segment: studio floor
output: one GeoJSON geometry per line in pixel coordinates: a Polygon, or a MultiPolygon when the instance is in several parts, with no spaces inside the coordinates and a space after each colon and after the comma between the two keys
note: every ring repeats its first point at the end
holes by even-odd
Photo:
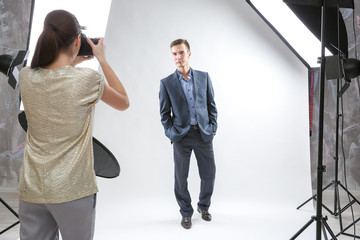
{"type": "MultiPolygon", "coordinates": [[[[95,235],[94,239],[98,240],[111,239],[126,239],[130,240],[151,239],[165,240],[201,239],[214,240],[223,239],[236,240],[241,239],[248,240],[289,239],[297,233],[315,214],[310,202],[297,211],[295,206],[282,204],[276,205],[257,204],[253,202],[230,202],[219,200],[213,206],[211,210],[213,221],[209,222],[203,221],[198,213],[193,214],[193,227],[189,230],[183,229],[180,225],[180,218],[177,211],[177,206],[170,200],[153,199],[145,204],[133,199],[111,203],[98,197],[97,215],[95,235]]],[[[0,226],[2,230],[17,220],[2,204],[0,210],[0,226]]],[[[0,197],[4,200],[17,212],[17,192],[1,192],[0,197]]],[[[339,218],[334,217],[324,210],[324,215],[328,217],[327,222],[333,232],[338,235],[340,229],[339,218]]],[[[316,222],[314,222],[296,239],[316,239],[316,222]]],[[[19,224],[0,236],[0,240],[18,240],[19,224]]],[[[344,227],[353,222],[350,208],[342,214],[342,218],[344,227]]],[[[333,199],[331,193],[325,193],[324,202],[331,210],[333,199]]],[[[356,220],[360,215],[360,208],[358,204],[353,204],[354,216],[356,220]]],[[[352,237],[341,235],[336,239],[352,239],[352,237]]],[[[342,204],[347,202],[345,195],[341,200],[342,204]]],[[[353,228],[347,232],[353,235],[353,228]]],[[[358,233],[360,236],[360,226],[358,233]]]]}

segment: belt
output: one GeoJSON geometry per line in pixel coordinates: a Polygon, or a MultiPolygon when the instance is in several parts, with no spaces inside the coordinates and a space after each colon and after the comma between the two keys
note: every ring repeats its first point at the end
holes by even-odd
{"type": "Polygon", "coordinates": [[[195,130],[199,129],[199,128],[198,124],[194,125],[190,125],[191,130],[192,129],[196,129],[195,130]]]}

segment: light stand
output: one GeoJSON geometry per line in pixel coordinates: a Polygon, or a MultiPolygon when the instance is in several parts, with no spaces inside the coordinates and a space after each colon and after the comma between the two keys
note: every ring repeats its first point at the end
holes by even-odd
{"type": "MultiPolygon", "coordinates": [[[[326,64],[325,68],[326,72],[326,79],[337,79],[336,102],[336,121],[335,144],[335,153],[334,157],[335,165],[335,179],[329,184],[324,187],[322,190],[323,191],[334,185],[334,211],[331,211],[328,207],[323,204],[322,205],[329,213],[335,216],[339,216],[340,230],[340,234],[349,235],[345,231],[350,227],[343,229],[342,217],[341,214],[351,206],[355,203],[360,203],[350,192],[338,179],[339,159],[339,120],[342,116],[339,112],[339,100],[350,85],[350,79],[356,77],[360,74],[360,62],[356,59],[347,59],[343,57],[339,52],[338,55],[331,56],[326,58],[326,64]],[[340,188],[346,192],[349,197],[349,203],[341,209],[340,198],[340,188]],[[345,78],[345,84],[340,88],[340,79],[345,78]]],[[[317,193],[315,194],[296,209],[300,208],[312,199],[316,200],[317,193]]],[[[337,11],[339,15],[339,8],[337,11]]],[[[340,23],[338,22],[338,28],[340,23]]],[[[337,42],[340,42],[339,38],[337,42]]],[[[338,31],[338,36],[340,35],[338,31]]]]}
{"type": "MultiPolygon", "coordinates": [[[[11,87],[15,89],[18,83],[18,77],[19,71],[17,68],[17,66],[24,63],[27,59],[28,55],[28,51],[24,50],[20,50],[17,54],[18,55],[14,56],[6,54],[0,55],[0,72],[4,74],[8,77],[9,77],[8,82],[11,87]]],[[[18,214],[0,197],[0,202],[17,218],[18,218],[18,214]]],[[[0,235],[4,233],[20,223],[21,222],[17,221],[0,232],[0,235]]]]}
{"type": "MultiPolygon", "coordinates": [[[[327,3],[329,3],[333,6],[339,6],[339,0],[332,0],[328,1],[324,0],[313,1],[285,0],[287,4],[311,5],[316,4],[317,6],[321,6],[321,53],[320,80],[320,94],[319,117],[319,125],[318,148],[318,153],[317,176],[317,191],[316,212],[316,216],[313,216],[294,236],[290,239],[295,239],[308,227],[316,220],[316,240],[321,240],[321,232],[323,227],[325,239],[327,237],[325,232],[325,228],[334,240],[337,239],[332,231],[326,221],[327,217],[322,217],[322,195],[323,173],[325,171],[325,167],[323,164],[323,135],[324,113],[324,109],[325,77],[325,68],[326,60],[325,55],[326,31],[325,22],[326,24],[327,3]]],[[[347,2],[342,4],[348,4],[352,5],[350,1],[346,0],[347,2]]]]}
{"type": "MultiPolygon", "coordinates": [[[[344,59],[339,56],[328,57],[327,64],[329,70],[327,76],[328,79],[333,79],[337,78],[337,107],[336,144],[336,154],[335,159],[337,165],[338,159],[338,133],[339,135],[338,119],[341,117],[339,113],[339,100],[350,85],[350,79],[356,77],[360,75],[360,61],[356,59],[344,59]],[[346,83],[340,88],[340,78],[344,78],[346,83]]],[[[348,226],[344,229],[342,224],[342,220],[341,213],[349,207],[356,202],[360,205],[360,203],[338,180],[338,168],[336,164],[335,181],[329,185],[335,184],[335,199],[334,203],[336,208],[336,204],[338,201],[338,211],[340,218],[340,232],[338,235],[342,234],[345,235],[355,237],[354,235],[346,233],[346,231],[358,221],[358,220],[348,226]],[[342,209],[341,209],[340,205],[339,186],[353,199],[342,209]]]]}
{"type": "MultiPolygon", "coordinates": [[[[336,153],[338,153],[338,120],[340,116],[339,113],[339,100],[350,85],[350,79],[356,77],[360,75],[360,61],[357,59],[344,59],[339,56],[332,56],[327,58],[327,74],[327,79],[337,79],[337,116],[336,149],[336,153]],[[344,78],[346,83],[340,88],[340,78],[344,78]]],[[[335,184],[335,211],[336,209],[336,203],[338,203],[338,209],[340,224],[340,233],[336,235],[338,236],[341,234],[352,237],[360,238],[360,237],[352,234],[346,233],[346,231],[360,220],[360,218],[355,221],[344,229],[342,223],[341,213],[349,207],[355,202],[360,203],[338,180],[337,172],[338,168],[336,164],[336,172],[335,179],[330,185],[335,184]],[[341,210],[340,204],[339,189],[338,191],[339,186],[353,199],[341,210]]],[[[338,154],[335,158],[337,164],[338,159],[337,158],[338,154]]]]}
{"type": "MultiPolygon", "coordinates": [[[[317,177],[317,196],[318,196],[316,208],[316,216],[312,216],[310,220],[291,238],[291,240],[295,239],[308,227],[316,220],[316,240],[321,240],[321,236],[322,226],[326,228],[333,239],[337,239],[336,238],[326,221],[327,217],[322,217],[322,191],[321,193],[323,178],[323,172],[325,171],[325,167],[322,162],[323,158],[323,131],[324,113],[324,109],[325,75],[325,38],[325,30],[324,25],[326,18],[326,0],[324,0],[322,6],[322,11],[321,34],[321,56],[320,79],[320,97],[319,120],[318,154],[317,177]]],[[[324,233],[325,237],[326,235],[325,231],[324,233]]]]}
{"type": "MultiPolygon", "coordinates": [[[[315,221],[317,221],[317,239],[321,239],[321,227],[322,225],[324,232],[326,227],[333,239],[337,239],[336,238],[329,227],[326,223],[326,218],[322,217],[321,207],[324,206],[330,213],[331,211],[322,204],[322,192],[323,172],[326,170],[322,163],[322,155],[323,148],[322,144],[323,140],[324,102],[325,75],[324,70],[326,61],[324,57],[325,53],[325,47],[334,54],[337,52],[341,52],[347,55],[348,49],[347,42],[347,35],[343,19],[339,17],[338,7],[347,8],[354,8],[354,4],[353,0],[283,0],[316,37],[321,41],[321,67],[320,96],[319,123],[318,162],[317,194],[319,197],[317,203],[317,214],[299,231],[296,234],[292,239],[296,238],[309,226],[315,221]],[[337,23],[338,29],[338,33],[335,35],[332,30],[335,24],[333,20],[337,18],[333,17],[326,17],[326,15],[335,16],[334,13],[337,13],[337,17],[338,21],[342,20],[341,24],[337,23]],[[337,7],[337,12],[327,9],[327,7],[337,7]],[[342,41],[340,43],[340,36],[342,41]]],[[[310,67],[304,60],[266,19],[262,15],[251,3],[250,0],[246,0],[250,5],[291,50],[303,63],[310,71],[310,67]]],[[[340,91],[341,96],[349,86],[349,81],[347,81],[340,91]]],[[[335,203],[335,210],[337,203],[340,208],[340,203],[339,202],[335,203]]],[[[306,202],[298,208],[298,209],[313,198],[313,197],[306,202]]],[[[352,203],[345,207],[348,208],[352,203]]],[[[338,183],[337,178],[336,179],[335,183],[338,183]]]]}

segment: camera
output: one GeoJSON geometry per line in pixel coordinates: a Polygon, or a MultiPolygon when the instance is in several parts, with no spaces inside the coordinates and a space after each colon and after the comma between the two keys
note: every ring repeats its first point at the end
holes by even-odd
{"type": "MultiPolygon", "coordinates": [[[[93,56],[92,48],[91,47],[88,43],[87,40],[87,36],[85,34],[81,33],[81,46],[79,51],[78,56],[93,56]]],[[[96,45],[98,43],[98,39],[94,38],[90,38],[91,41],[96,45]]]]}

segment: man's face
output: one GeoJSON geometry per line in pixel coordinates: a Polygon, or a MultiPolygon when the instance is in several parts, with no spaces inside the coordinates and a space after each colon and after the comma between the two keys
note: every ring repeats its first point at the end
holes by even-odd
{"type": "Polygon", "coordinates": [[[189,59],[191,55],[191,52],[186,48],[185,44],[180,44],[172,47],[171,50],[174,62],[178,68],[181,68],[189,66],[189,59]]]}

